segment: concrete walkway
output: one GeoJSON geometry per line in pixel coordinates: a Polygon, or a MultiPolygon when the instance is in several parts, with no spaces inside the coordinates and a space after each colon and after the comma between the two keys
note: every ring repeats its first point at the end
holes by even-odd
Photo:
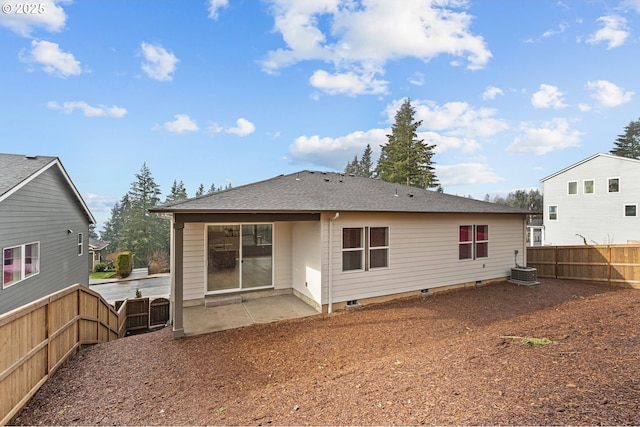
{"type": "Polygon", "coordinates": [[[183,323],[185,335],[188,336],[237,328],[259,323],[270,323],[282,320],[307,317],[320,314],[317,310],[291,294],[258,298],[232,304],[209,307],[201,306],[185,307],[183,311],[183,323]]]}

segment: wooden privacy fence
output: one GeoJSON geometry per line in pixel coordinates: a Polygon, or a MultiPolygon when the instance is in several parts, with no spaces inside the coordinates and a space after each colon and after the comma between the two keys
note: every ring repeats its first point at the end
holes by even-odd
{"type": "Polygon", "coordinates": [[[109,341],[122,337],[126,333],[125,314],[127,303],[123,304],[118,311],[95,292],[81,285],[74,285],[70,287],[0,316],[0,425],[6,425],[59,367],[83,345],[109,341]]]}
{"type": "Polygon", "coordinates": [[[631,244],[627,245],[592,245],[570,246],[549,246],[527,247],[527,266],[536,268],[539,277],[605,282],[612,285],[640,288],[640,245],[631,244]]]}

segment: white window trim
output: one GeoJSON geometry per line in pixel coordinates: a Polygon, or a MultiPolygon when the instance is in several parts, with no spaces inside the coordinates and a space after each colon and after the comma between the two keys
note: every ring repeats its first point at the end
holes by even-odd
{"type": "Polygon", "coordinates": [[[390,230],[388,226],[375,226],[371,227],[368,227],[368,239],[365,243],[367,250],[367,258],[365,266],[366,270],[381,270],[390,268],[390,230]],[[387,246],[370,246],[371,236],[371,228],[382,228],[386,229],[387,246]],[[380,267],[370,267],[371,251],[374,250],[380,250],[385,248],[387,251],[387,255],[386,266],[380,267]]]}
{"type": "Polygon", "coordinates": [[[84,253],[84,238],[83,233],[78,233],[77,241],[78,251],[78,256],[82,256],[84,253]]]}
{"type": "Polygon", "coordinates": [[[463,262],[468,261],[472,261],[475,257],[475,249],[474,245],[475,235],[475,227],[471,224],[461,224],[457,226],[458,238],[458,260],[463,262]],[[471,227],[471,231],[470,236],[471,240],[465,241],[460,241],[460,227],[471,227]],[[471,249],[470,257],[466,258],[460,258],[460,245],[470,245],[471,249]]]}
{"type": "Polygon", "coordinates": [[[638,216],[638,204],[636,203],[625,203],[623,206],[623,217],[626,218],[637,218],[638,216]],[[636,215],[626,215],[626,210],[627,206],[635,206],[636,215]]]}
{"type": "MultiPolygon", "coordinates": [[[[345,248],[341,247],[341,254],[344,252],[350,252],[361,251],[361,256],[362,268],[358,269],[344,270],[344,263],[341,267],[341,273],[349,273],[390,269],[390,260],[391,256],[390,251],[390,226],[376,226],[354,227],[346,227],[346,226],[341,229],[341,236],[343,236],[343,229],[360,229],[362,239],[360,248],[345,248]],[[372,228],[385,228],[387,231],[387,246],[370,246],[370,242],[371,238],[370,234],[372,228]],[[371,250],[377,250],[380,249],[387,249],[387,265],[382,267],[370,267],[371,250]]],[[[340,246],[344,246],[344,241],[342,241],[340,246]]],[[[343,259],[341,256],[341,263],[343,259]]]]}
{"type": "Polygon", "coordinates": [[[607,193],[610,194],[619,194],[621,191],[621,180],[619,176],[615,176],[613,177],[608,177],[607,180],[607,193]],[[613,179],[617,179],[618,181],[618,190],[617,192],[613,192],[609,190],[610,188],[610,183],[609,181],[613,179]]]}
{"type": "Polygon", "coordinates": [[[2,268],[3,277],[2,282],[2,289],[6,289],[30,278],[36,276],[40,274],[40,252],[40,241],[33,241],[35,242],[30,242],[20,245],[9,246],[2,249],[3,263],[2,268]],[[21,259],[20,261],[21,275],[20,279],[15,281],[8,284],[4,284],[4,251],[8,249],[19,248],[17,247],[21,248],[21,259]],[[37,257],[38,259],[38,271],[26,277],[25,276],[25,269],[26,265],[25,260],[25,248],[30,245],[37,245],[37,249],[38,253],[37,257]]]}
{"type": "Polygon", "coordinates": [[[355,252],[357,251],[361,253],[361,262],[362,268],[345,270],[344,267],[344,258],[345,257],[341,256],[341,273],[347,273],[360,272],[365,271],[366,260],[364,259],[365,255],[365,244],[364,240],[366,239],[364,227],[344,227],[340,229],[341,241],[341,255],[345,252],[355,252]],[[360,247],[354,248],[344,248],[344,229],[361,229],[360,237],[361,235],[360,247]]]}
{"type": "Polygon", "coordinates": [[[579,185],[578,181],[567,181],[567,188],[566,186],[567,195],[569,195],[570,196],[579,194],[579,190],[578,183],[579,185]],[[576,193],[570,193],[569,190],[569,184],[572,184],[570,183],[575,183],[576,185],[576,193]]]}
{"type": "Polygon", "coordinates": [[[480,224],[478,225],[474,225],[473,231],[474,245],[473,244],[474,252],[473,256],[474,255],[473,259],[482,259],[489,258],[489,239],[485,240],[478,240],[476,239],[477,235],[477,227],[480,226],[486,226],[487,228],[487,237],[489,234],[489,228],[488,224],[480,224]],[[477,245],[480,243],[486,243],[487,245],[487,256],[481,257],[482,256],[477,256],[477,245]]]}
{"type": "Polygon", "coordinates": [[[549,221],[556,221],[558,220],[559,212],[558,205],[548,205],[547,214],[549,221]],[[552,207],[555,207],[555,212],[556,218],[551,218],[551,211],[550,211],[552,207]]]}
{"type": "Polygon", "coordinates": [[[583,179],[582,190],[584,195],[592,195],[596,193],[596,183],[595,179],[585,179],[584,181],[583,179]],[[591,193],[587,193],[585,190],[585,186],[587,182],[592,182],[593,184],[593,190],[591,193]]]}

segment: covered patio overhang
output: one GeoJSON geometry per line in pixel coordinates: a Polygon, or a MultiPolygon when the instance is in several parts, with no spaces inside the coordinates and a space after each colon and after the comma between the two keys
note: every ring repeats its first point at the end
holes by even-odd
{"type": "Polygon", "coordinates": [[[228,329],[229,325],[245,326],[249,324],[281,320],[285,318],[303,317],[319,313],[314,308],[306,304],[293,295],[275,295],[264,298],[259,302],[248,301],[241,298],[235,303],[226,307],[222,306],[208,307],[203,306],[191,307],[184,307],[184,267],[185,248],[184,231],[186,223],[252,223],[320,221],[321,215],[317,212],[271,212],[267,213],[253,212],[172,212],[173,220],[172,237],[173,279],[173,311],[172,315],[174,339],[197,333],[210,332],[216,330],[228,329]]]}

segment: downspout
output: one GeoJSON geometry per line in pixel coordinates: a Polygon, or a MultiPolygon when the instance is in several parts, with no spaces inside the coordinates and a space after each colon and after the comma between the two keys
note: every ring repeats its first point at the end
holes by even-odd
{"type": "Polygon", "coordinates": [[[328,314],[332,314],[332,225],[333,221],[339,218],[340,214],[339,212],[336,212],[333,218],[329,218],[329,227],[328,262],[328,314]]]}

